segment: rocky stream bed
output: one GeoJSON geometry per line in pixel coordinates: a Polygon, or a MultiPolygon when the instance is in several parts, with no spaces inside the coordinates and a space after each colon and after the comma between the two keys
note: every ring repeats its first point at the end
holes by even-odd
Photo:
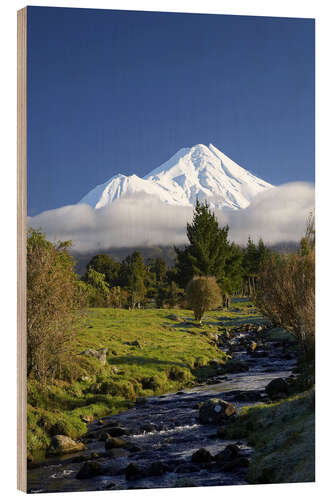
{"type": "MultiPolygon", "coordinates": [[[[296,365],[296,356],[292,349],[280,342],[261,341],[252,349],[250,344],[257,340],[254,334],[239,331],[235,334],[230,348],[235,362],[235,373],[219,374],[205,383],[177,393],[138,400],[132,408],[121,414],[90,423],[89,430],[83,441],[87,448],[79,452],[50,458],[39,464],[30,464],[28,468],[28,489],[29,493],[121,489],[160,488],[190,486],[245,485],[248,464],[251,459],[252,450],[244,440],[226,440],[223,435],[222,420],[206,418],[199,419],[200,409],[212,399],[219,399],[231,404],[239,411],[242,407],[269,400],[273,396],[264,390],[273,379],[285,379],[291,376],[291,371],[296,365]],[[247,367],[247,371],[237,371],[237,360],[240,366],[247,367]]],[[[222,413],[221,405],[217,400],[212,407],[216,414],[222,413]]],[[[230,414],[229,419],[236,418],[230,414]]]]}

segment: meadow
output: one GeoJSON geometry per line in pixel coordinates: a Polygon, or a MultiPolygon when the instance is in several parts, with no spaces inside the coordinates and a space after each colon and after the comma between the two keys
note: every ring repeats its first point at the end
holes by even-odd
{"type": "Polygon", "coordinates": [[[250,303],[245,300],[236,303],[235,311],[218,310],[207,312],[201,325],[194,321],[193,312],[185,309],[138,309],[132,310],[105,308],[94,308],[86,311],[83,325],[77,336],[77,353],[72,359],[62,380],[55,380],[50,383],[43,383],[33,380],[28,382],[28,453],[31,458],[42,457],[53,434],[65,434],[76,440],[86,433],[88,421],[128,409],[137,399],[157,394],[172,392],[203,382],[216,372],[216,362],[225,365],[228,371],[228,356],[216,345],[216,336],[225,334],[229,327],[236,326],[243,322],[249,321],[260,324],[263,319],[251,309],[250,303]],[[80,353],[88,349],[103,349],[107,349],[107,363],[103,366],[99,360],[80,353]],[[221,323],[226,327],[221,330],[221,323]]]}

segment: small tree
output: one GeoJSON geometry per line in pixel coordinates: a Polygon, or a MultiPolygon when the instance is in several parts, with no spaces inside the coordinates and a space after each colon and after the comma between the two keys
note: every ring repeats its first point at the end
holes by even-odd
{"type": "Polygon", "coordinates": [[[262,264],[258,278],[258,287],[253,298],[259,310],[276,324],[286,329],[294,334],[297,340],[303,348],[308,358],[314,359],[315,337],[315,233],[314,220],[312,215],[308,218],[306,233],[301,242],[301,247],[298,254],[283,255],[273,254],[269,255],[262,264]]]}
{"type": "Polygon", "coordinates": [[[108,304],[109,294],[109,288],[108,284],[105,280],[105,275],[99,272],[92,268],[89,268],[84,278],[87,285],[88,303],[90,307],[104,307],[108,304]]]}
{"type": "Polygon", "coordinates": [[[120,267],[120,263],[113,260],[109,255],[105,254],[98,254],[93,257],[89,262],[87,266],[87,275],[90,269],[92,269],[104,275],[105,280],[109,286],[116,286],[117,281],[120,267]]]}
{"type": "Polygon", "coordinates": [[[85,291],[74,270],[74,261],[67,251],[70,242],[63,242],[55,245],[45,239],[45,235],[38,231],[30,229],[28,233],[27,246],[27,373],[28,377],[45,381],[46,379],[61,376],[62,370],[71,358],[75,345],[75,333],[79,323],[80,317],[79,311],[84,304],[85,298],[85,291]]]}
{"type": "Polygon", "coordinates": [[[216,281],[216,278],[212,276],[204,277],[197,276],[190,281],[186,289],[186,296],[189,307],[194,311],[195,319],[201,323],[204,313],[209,310],[216,308],[221,305],[222,301],[221,291],[216,281]]]}
{"type": "Polygon", "coordinates": [[[175,248],[177,256],[176,267],[178,275],[178,281],[180,286],[185,287],[189,280],[196,276],[215,276],[220,283],[226,273],[226,260],[230,252],[230,246],[228,240],[228,235],[229,227],[225,226],[221,229],[215,214],[210,209],[207,201],[201,203],[197,200],[194,210],[192,223],[187,225],[187,237],[190,243],[183,250],[175,248]]]}

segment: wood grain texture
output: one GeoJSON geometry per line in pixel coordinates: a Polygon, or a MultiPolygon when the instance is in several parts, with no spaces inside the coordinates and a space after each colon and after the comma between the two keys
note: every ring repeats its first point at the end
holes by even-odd
{"type": "Polygon", "coordinates": [[[27,9],[25,8],[17,12],[17,228],[18,232],[17,259],[17,341],[17,361],[18,375],[17,380],[18,384],[17,393],[17,488],[25,492],[27,488],[27,445],[26,376],[27,353],[26,344],[27,339],[26,330],[26,219],[27,211],[26,207],[27,189],[27,114],[26,83],[27,73],[26,69],[27,59],[27,9]]]}

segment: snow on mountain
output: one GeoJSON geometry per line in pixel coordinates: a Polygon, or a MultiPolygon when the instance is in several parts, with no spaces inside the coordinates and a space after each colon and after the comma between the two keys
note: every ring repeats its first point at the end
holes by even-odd
{"type": "Polygon", "coordinates": [[[199,144],[190,148],[184,148],[179,151],[167,161],[142,178],[135,175],[127,176],[120,174],[116,175],[103,184],[96,187],[80,200],[80,204],[87,204],[97,209],[107,206],[119,198],[140,192],[158,197],[162,202],[170,205],[187,207],[193,205],[197,199],[202,200],[207,199],[211,207],[235,210],[247,207],[256,194],[273,187],[272,185],[254,175],[234,162],[211,144],[207,146],[199,144]]]}

